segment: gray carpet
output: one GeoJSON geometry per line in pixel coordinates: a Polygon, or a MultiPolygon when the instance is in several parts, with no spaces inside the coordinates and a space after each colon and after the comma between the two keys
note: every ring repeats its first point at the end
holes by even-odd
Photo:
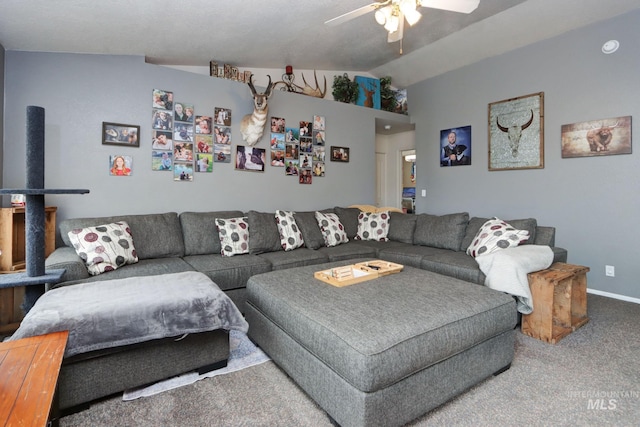
{"type": "MultiPolygon", "coordinates": [[[[510,370],[487,380],[408,425],[411,426],[500,426],[531,425],[576,426],[637,426],[640,416],[640,305],[589,294],[588,299],[589,323],[553,346],[518,333],[515,358],[510,370]]],[[[208,379],[154,396],[126,402],[116,397],[95,404],[88,410],[62,418],[60,422],[61,427],[87,426],[333,426],[328,416],[295,385],[272,361],[240,371],[208,379]]]]}

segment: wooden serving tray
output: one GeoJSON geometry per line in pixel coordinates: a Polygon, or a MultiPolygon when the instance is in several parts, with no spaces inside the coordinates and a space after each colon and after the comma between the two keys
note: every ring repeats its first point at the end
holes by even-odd
{"type": "Polygon", "coordinates": [[[379,276],[383,276],[394,273],[397,273],[403,270],[403,265],[386,261],[380,260],[374,260],[355,264],[356,267],[366,271],[376,271],[379,276]]]}
{"type": "Polygon", "coordinates": [[[369,280],[379,277],[378,273],[374,271],[365,271],[350,264],[349,266],[341,267],[320,271],[314,272],[314,277],[322,281],[337,287],[343,287],[369,280]]]}
{"type": "Polygon", "coordinates": [[[342,287],[374,279],[386,275],[399,272],[403,269],[402,265],[379,260],[374,260],[366,262],[314,272],[314,277],[319,280],[337,287],[342,287]]]}

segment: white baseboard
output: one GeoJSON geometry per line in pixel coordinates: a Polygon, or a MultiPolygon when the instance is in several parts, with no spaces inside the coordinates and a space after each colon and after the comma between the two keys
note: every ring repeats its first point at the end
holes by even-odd
{"type": "Polygon", "coordinates": [[[640,304],[640,299],[638,298],[629,297],[624,295],[616,294],[612,293],[588,288],[586,293],[590,293],[598,295],[612,298],[631,302],[635,303],[640,304]]]}

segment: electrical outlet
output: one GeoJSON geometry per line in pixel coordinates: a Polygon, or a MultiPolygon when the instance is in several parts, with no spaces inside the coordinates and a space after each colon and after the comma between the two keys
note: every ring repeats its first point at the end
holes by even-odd
{"type": "Polygon", "coordinates": [[[615,267],[611,265],[606,265],[605,268],[605,275],[609,277],[615,277],[615,267]]]}

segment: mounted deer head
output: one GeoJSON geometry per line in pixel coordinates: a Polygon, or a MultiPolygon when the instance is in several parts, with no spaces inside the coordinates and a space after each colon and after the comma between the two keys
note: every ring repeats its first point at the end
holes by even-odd
{"type": "Polygon", "coordinates": [[[269,81],[268,85],[263,93],[258,93],[255,88],[252,81],[253,75],[251,75],[248,85],[251,91],[253,97],[254,107],[253,113],[245,115],[241,121],[240,130],[244,141],[248,143],[251,146],[255,145],[260,139],[262,137],[267,119],[268,111],[268,99],[272,93],[272,84],[271,77],[268,75],[269,81]]]}

